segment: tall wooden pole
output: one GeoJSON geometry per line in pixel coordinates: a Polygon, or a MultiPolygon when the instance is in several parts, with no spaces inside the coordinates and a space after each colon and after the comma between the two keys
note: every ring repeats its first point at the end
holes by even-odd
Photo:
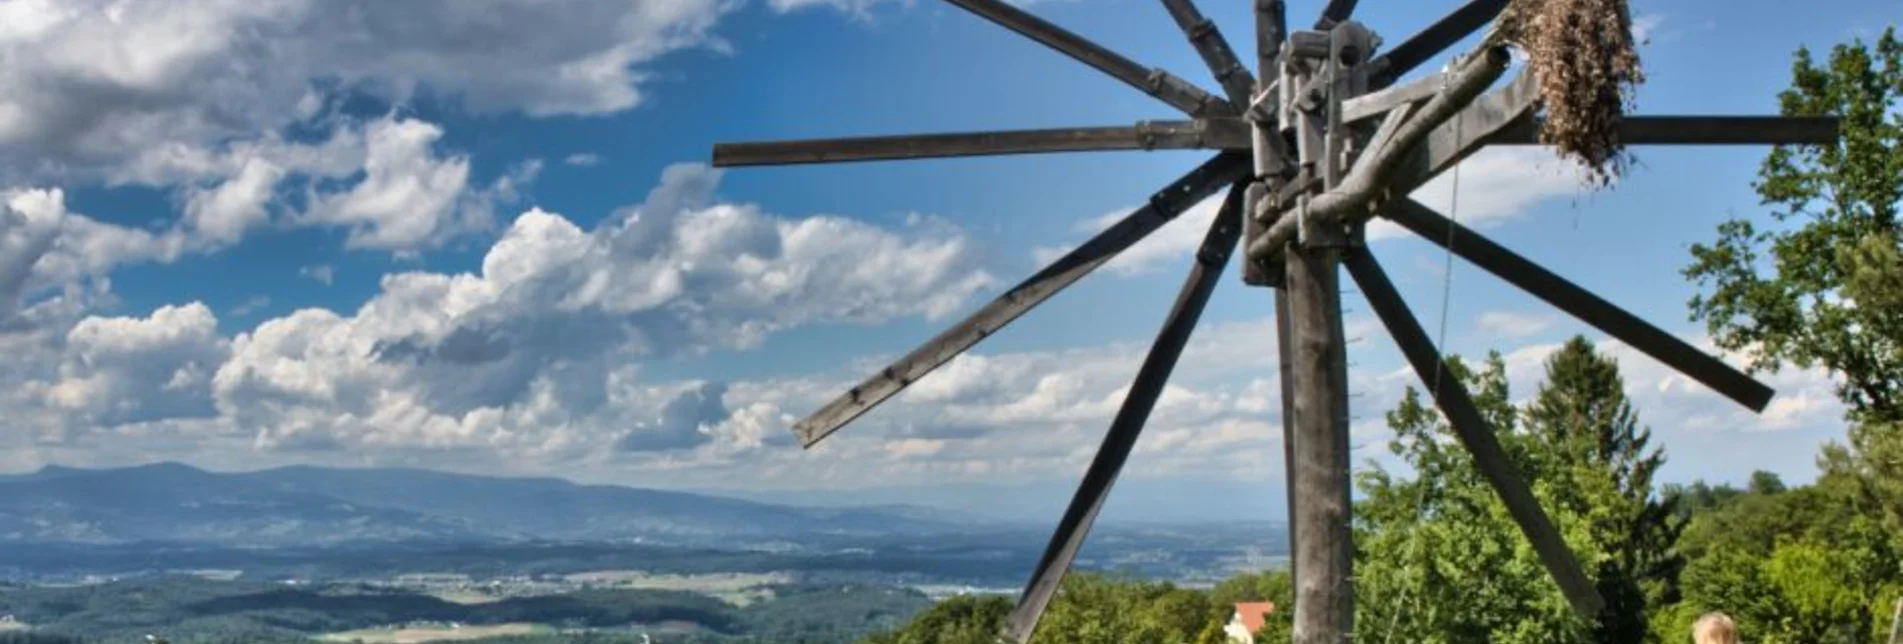
{"type": "MultiPolygon", "coordinates": [[[[1285,286],[1287,292],[1294,435],[1293,458],[1295,505],[1291,512],[1294,529],[1293,565],[1303,573],[1297,581],[1293,623],[1295,644],[1337,644],[1347,641],[1353,630],[1352,558],[1345,342],[1342,334],[1339,283],[1340,254],[1347,240],[1340,227],[1315,226],[1304,220],[1298,240],[1284,252],[1285,286]]],[[[1320,173],[1329,189],[1341,179],[1340,158],[1327,153],[1340,147],[1339,133],[1325,129],[1331,114],[1338,121],[1340,95],[1333,91],[1318,109],[1284,108],[1285,122],[1294,126],[1302,167],[1320,173]]],[[[1297,58],[1293,47],[1283,49],[1283,81],[1286,87],[1304,87],[1319,74],[1332,81],[1340,70],[1338,57],[1297,58]]],[[[1304,195],[1291,216],[1301,217],[1307,203],[1304,195]]]]}

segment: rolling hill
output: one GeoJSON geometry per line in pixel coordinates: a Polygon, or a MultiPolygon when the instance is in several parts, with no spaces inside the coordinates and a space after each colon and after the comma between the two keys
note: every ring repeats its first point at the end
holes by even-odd
{"type": "Polygon", "coordinates": [[[821,537],[860,537],[963,532],[979,527],[967,516],[936,518],[932,512],[904,506],[867,508],[807,508],[680,492],[575,483],[555,478],[500,478],[410,469],[358,469],[299,466],[239,473],[212,473],[175,462],[98,470],[51,466],[33,473],[0,477],[0,542],[114,544],[146,541],[247,547],[302,546],[378,542],[451,541],[474,542],[521,541],[636,542],[704,547],[724,547],[821,537]]]}

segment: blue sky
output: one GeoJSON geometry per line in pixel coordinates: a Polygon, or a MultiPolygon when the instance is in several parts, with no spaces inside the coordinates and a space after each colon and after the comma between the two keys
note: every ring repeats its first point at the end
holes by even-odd
{"type": "MultiPolygon", "coordinates": [[[[405,465],[701,489],[804,502],[915,500],[1012,512],[1052,508],[1070,492],[1178,284],[1211,202],[980,346],[976,358],[956,363],[810,452],[789,444],[789,423],[1034,270],[1048,250],[1073,244],[1203,158],[1198,152],[1113,153],[708,170],[714,142],[1129,123],[1173,114],[1151,98],[945,3],[866,0],[638,0],[632,3],[82,2],[0,2],[0,184],[0,344],[20,367],[1,376],[0,470],[181,460],[220,470],[284,464],[405,465]],[[1027,495],[1002,510],[999,489],[1027,495]]],[[[1588,193],[1540,148],[1490,150],[1462,165],[1456,209],[1451,175],[1416,195],[1685,338],[1703,340],[1686,315],[1685,251],[1728,215],[1758,216],[1750,184],[1763,147],[1640,148],[1641,167],[1612,191],[1588,193]]],[[[1114,511],[1147,517],[1280,511],[1269,293],[1244,287],[1230,270],[1121,487],[1114,511]],[[1222,486],[1265,493],[1239,511],[1222,486]]],[[[1633,7],[1646,38],[1640,113],[1772,114],[1793,51],[1875,34],[1896,15],[1895,2],[1784,3],[1640,0],[1633,7]]],[[[1843,434],[1826,375],[1778,373],[1775,406],[1755,417],[1614,343],[1641,415],[1671,455],[1667,478],[1739,480],[1755,468],[1808,479],[1818,444],[1843,434]]],[[[1544,352],[1584,327],[1490,277],[1408,238],[1374,242],[1421,319],[1436,331],[1446,287],[1449,351],[1507,353],[1519,395],[1533,392],[1544,352]]],[[[1143,0],[1048,0],[1027,8],[1123,53],[1215,88],[1160,4],[1143,0]]],[[[1349,295],[1359,457],[1382,458],[1380,414],[1412,380],[1363,305],[1349,295]]],[[[1366,0],[1356,16],[1395,43],[1453,7],[1453,3],[1366,0]]],[[[1251,41],[1247,1],[1202,6],[1239,48],[1251,41]]],[[[1320,2],[1292,2],[1291,22],[1311,21],[1320,2]]]]}

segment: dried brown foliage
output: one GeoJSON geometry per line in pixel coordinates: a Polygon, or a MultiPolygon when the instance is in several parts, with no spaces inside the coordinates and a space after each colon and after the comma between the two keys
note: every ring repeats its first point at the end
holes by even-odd
{"type": "Polygon", "coordinates": [[[1631,19],[1626,0],[1513,0],[1501,17],[1494,35],[1525,52],[1537,77],[1544,119],[1541,142],[1556,147],[1560,155],[1572,157],[1588,169],[1591,181],[1603,188],[1624,171],[1630,159],[1618,137],[1618,123],[1631,104],[1633,90],[1644,81],[1631,31],[1631,19]]]}

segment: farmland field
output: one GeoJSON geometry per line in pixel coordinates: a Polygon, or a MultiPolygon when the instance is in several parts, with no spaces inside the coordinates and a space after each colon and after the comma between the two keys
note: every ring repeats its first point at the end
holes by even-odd
{"type": "Polygon", "coordinates": [[[506,624],[427,627],[410,627],[363,629],[325,635],[319,640],[331,642],[362,642],[366,644],[418,644],[428,642],[471,640],[493,637],[536,634],[550,632],[550,628],[541,624],[525,623],[504,623],[506,624]]]}

